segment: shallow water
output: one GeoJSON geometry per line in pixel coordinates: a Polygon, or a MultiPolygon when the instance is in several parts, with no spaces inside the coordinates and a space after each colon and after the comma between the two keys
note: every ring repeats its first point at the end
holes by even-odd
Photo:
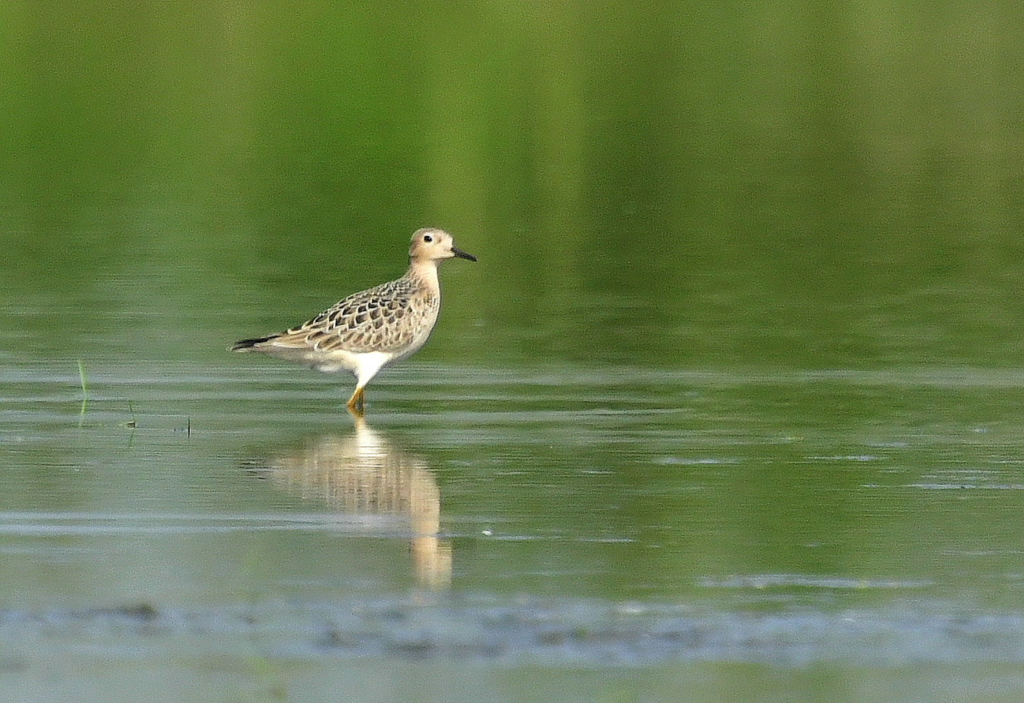
{"type": "MultiPolygon", "coordinates": [[[[0,525],[5,563],[0,638],[13,691],[51,691],[45,681],[62,677],[126,699],[168,677],[167,701],[196,684],[199,700],[215,699],[222,688],[312,701],[324,687],[352,685],[386,662],[398,688],[430,671],[438,698],[533,700],[537,690],[558,690],[564,700],[584,700],[597,670],[630,695],[663,699],[677,684],[725,700],[772,700],[762,689],[739,690],[773,670],[804,687],[810,671],[866,686],[852,700],[886,700],[920,680],[958,682],[949,700],[1012,700],[1024,677],[1024,572],[1021,568],[1022,431],[1015,420],[1023,380],[1019,374],[966,369],[869,372],[675,372],[630,368],[480,369],[411,362],[379,378],[365,423],[354,421],[343,408],[346,389],[312,372],[269,363],[253,379],[248,359],[214,368],[96,370],[90,374],[84,412],[76,377],[35,366],[14,373],[1,427],[5,449],[0,525]],[[465,666],[478,670],[479,680],[447,681],[465,666]],[[530,672],[529,691],[503,673],[530,672]]],[[[402,700],[409,694],[368,689],[365,700],[402,700]]],[[[796,699],[816,700],[812,685],[796,699]]]]}

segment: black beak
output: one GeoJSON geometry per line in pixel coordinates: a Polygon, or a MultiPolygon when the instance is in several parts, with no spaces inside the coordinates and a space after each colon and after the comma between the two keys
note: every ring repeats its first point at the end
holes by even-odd
{"type": "Polygon", "coordinates": [[[470,254],[460,250],[452,246],[452,251],[455,257],[466,259],[473,262],[477,261],[476,257],[470,254]]]}

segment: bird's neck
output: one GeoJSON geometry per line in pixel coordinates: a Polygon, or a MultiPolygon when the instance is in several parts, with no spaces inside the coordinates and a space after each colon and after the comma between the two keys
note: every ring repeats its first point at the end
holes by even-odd
{"type": "Polygon", "coordinates": [[[440,295],[437,261],[433,260],[421,261],[412,260],[406,275],[406,276],[417,281],[433,294],[440,295]]]}

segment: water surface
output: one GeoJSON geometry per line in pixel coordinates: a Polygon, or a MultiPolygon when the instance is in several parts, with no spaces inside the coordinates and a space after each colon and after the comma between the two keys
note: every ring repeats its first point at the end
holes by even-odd
{"type": "Polygon", "coordinates": [[[1024,370],[1021,95],[1012,90],[1020,62],[1021,13],[994,7],[718,7],[618,4],[590,7],[469,4],[461,8],[239,7],[188,3],[136,11],[94,1],[55,11],[14,4],[1,12],[0,241],[4,246],[0,332],[0,694],[5,700],[253,700],[468,701],[1020,701],[1024,693],[1024,370]],[[443,267],[444,309],[433,339],[412,359],[373,380],[364,424],[343,410],[352,381],[226,350],[233,341],[298,324],[346,294],[402,274],[409,234],[422,225],[445,226],[480,263],[450,262],[443,267]]]}

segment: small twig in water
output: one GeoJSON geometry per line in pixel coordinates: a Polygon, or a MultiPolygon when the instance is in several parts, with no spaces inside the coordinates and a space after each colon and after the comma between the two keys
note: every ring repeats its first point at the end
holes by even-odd
{"type": "Polygon", "coordinates": [[[88,397],[87,380],[84,365],[81,359],[77,361],[80,377],[80,381],[83,397],[80,412],[80,423],[86,412],[88,397]]]}

